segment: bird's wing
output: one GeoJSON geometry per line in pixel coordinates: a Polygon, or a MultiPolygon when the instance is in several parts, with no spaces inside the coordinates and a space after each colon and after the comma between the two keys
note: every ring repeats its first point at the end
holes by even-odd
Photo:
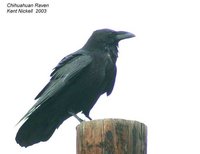
{"type": "Polygon", "coordinates": [[[83,66],[83,68],[89,64],[91,60],[89,59],[92,59],[88,56],[82,54],[82,53],[80,52],[84,50],[79,50],[79,51],[73,54],[71,54],[63,58],[53,70],[53,71],[50,75],[51,79],[49,83],[43,88],[35,98],[36,99],[37,99],[42,96],[42,95],[49,87],[52,83],[52,82],[58,80],[56,79],[60,79],[69,74],[70,76],[68,77],[71,77],[76,74],[71,73],[73,72],[76,73],[76,71],[81,70],[82,67],[74,68],[72,68],[76,66],[77,65],[81,65],[78,63],[82,63],[85,60],[85,62],[83,66]],[[81,61],[82,58],[82,62],[81,61]]]}
{"type": "Polygon", "coordinates": [[[109,96],[112,92],[115,82],[117,70],[116,65],[115,65],[112,70],[109,70],[109,75],[107,75],[107,81],[108,81],[106,89],[107,96],[109,96]]]}
{"type": "Polygon", "coordinates": [[[54,70],[51,74],[51,79],[50,81],[35,98],[39,100],[34,105],[24,116],[19,122],[20,122],[24,119],[27,119],[32,112],[33,112],[43,103],[60,92],[63,88],[64,87],[68,86],[71,83],[72,79],[78,77],[81,72],[92,62],[92,58],[88,55],[77,53],[79,54],[73,54],[66,57],[62,59],[60,63],[56,66],[54,70]]]}

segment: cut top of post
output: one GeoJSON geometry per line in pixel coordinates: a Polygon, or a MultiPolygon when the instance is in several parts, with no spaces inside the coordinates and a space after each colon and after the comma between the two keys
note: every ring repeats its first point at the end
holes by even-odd
{"type": "Polygon", "coordinates": [[[145,124],[135,121],[119,119],[105,119],[101,120],[94,120],[87,122],[83,122],[77,126],[77,154],[146,154],[147,152],[147,127],[145,124]]]}

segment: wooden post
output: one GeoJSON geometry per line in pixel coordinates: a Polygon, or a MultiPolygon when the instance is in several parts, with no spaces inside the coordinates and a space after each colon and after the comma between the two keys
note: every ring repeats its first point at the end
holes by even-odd
{"type": "Polygon", "coordinates": [[[105,119],[101,120],[94,120],[87,122],[83,122],[77,126],[77,154],[147,154],[147,127],[145,124],[135,121],[126,120],[118,119],[105,119]]]}

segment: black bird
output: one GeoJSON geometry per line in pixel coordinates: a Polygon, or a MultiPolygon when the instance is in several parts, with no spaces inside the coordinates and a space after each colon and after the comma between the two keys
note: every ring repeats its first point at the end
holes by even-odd
{"type": "Polygon", "coordinates": [[[81,111],[85,116],[91,120],[89,115],[90,111],[100,96],[105,93],[109,96],[113,89],[117,70],[116,66],[116,62],[118,55],[118,42],[123,39],[134,37],[135,35],[128,32],[120,31],[115,31],[108,29],[94,30],[94,32],[84,46],[79,50],[63,58],[54,69],[50,76],[52,77],[49,82],[36,97],[37,101],[35,105],[30,109],[20,121],[25,120],[24,124],[19,129],[16,136],[16,142],[21,146],[27,147],[41,141],[47,141],[51,137],[55,130],[57,128],[61,125],[63,121],[72,116],[75,116],[80,122],[82,121],[76,114],[81,111]]]}

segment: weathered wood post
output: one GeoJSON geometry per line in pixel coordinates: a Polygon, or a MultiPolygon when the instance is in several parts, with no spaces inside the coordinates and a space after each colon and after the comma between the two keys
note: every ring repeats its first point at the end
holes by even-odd
{"type": "Polygon", "coordinates": [[[126,120],[118,119],[105,119],[101,120],[95,120],[87,122],[83,122],[77,126],[77,154],[147,154],[147,127],[145,124],[135,121],[126,120]]]}

